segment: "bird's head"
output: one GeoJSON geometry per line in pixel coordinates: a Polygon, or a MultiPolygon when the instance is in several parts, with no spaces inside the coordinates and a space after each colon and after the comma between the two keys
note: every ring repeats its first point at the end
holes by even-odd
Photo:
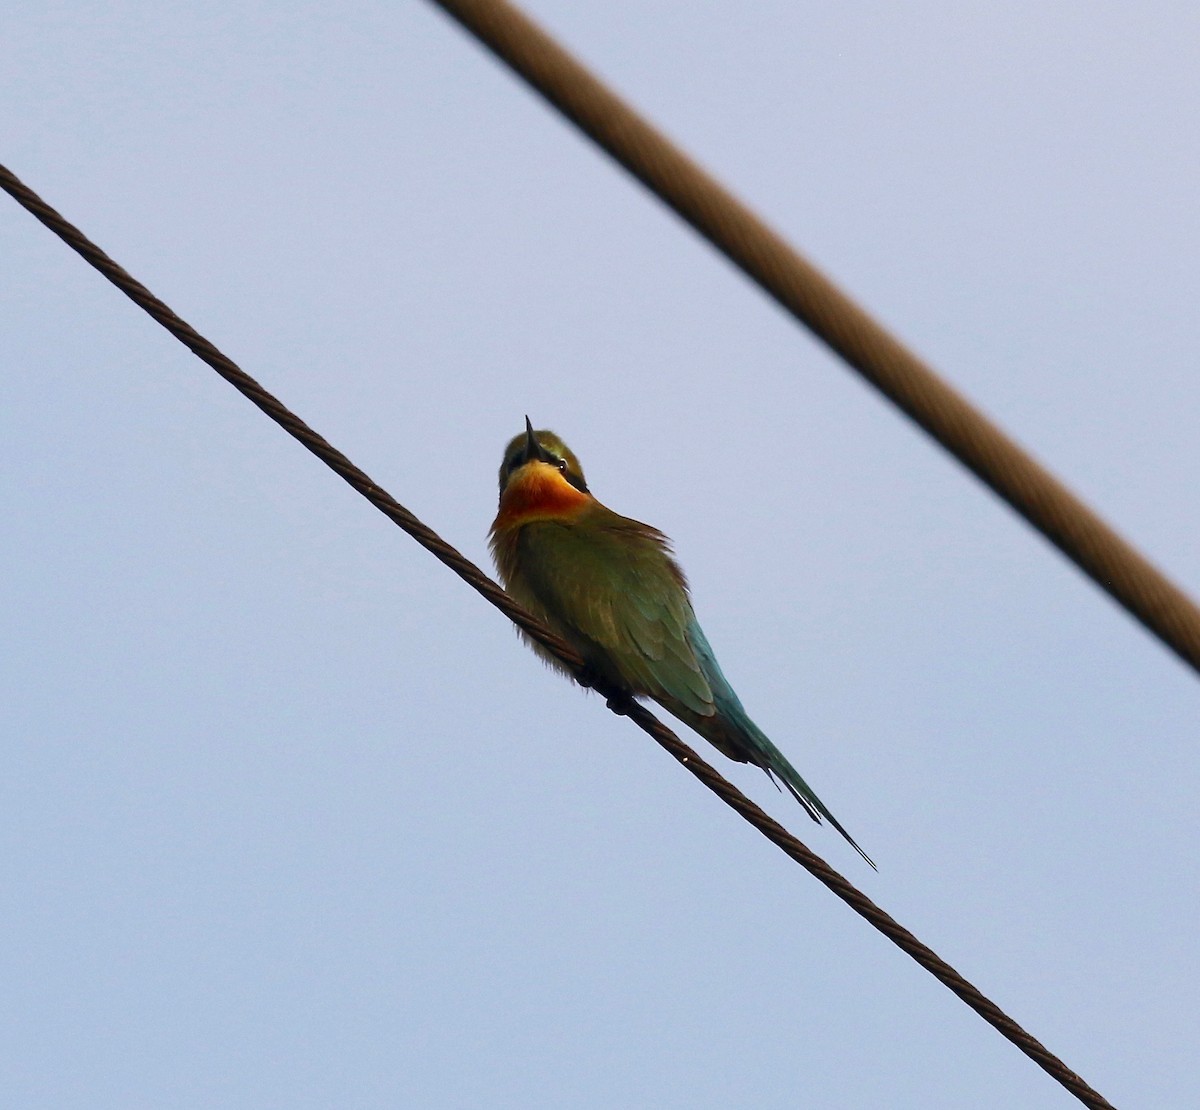
{"type": "Polygon", "coordinates": [[[573,453],[554,432],[547,430],[535,431],[526,416],[526,431],[511,440],[505,451],[499,474],[499,484],[501,500],[511,486],[535,482],[540,485],[565,483],[584,495],[589,492],[579,461],[573,453]]]}

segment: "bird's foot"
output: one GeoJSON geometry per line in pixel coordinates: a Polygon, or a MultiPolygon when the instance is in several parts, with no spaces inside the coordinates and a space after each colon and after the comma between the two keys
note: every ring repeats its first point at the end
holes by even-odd
{"type": "Polygon", "coordinates": [[[606,707],[618,715],[628,715],[630,706],[630,699],[628,695],[622,692],[614,694],[606,698],[606,707]]]}
{"type": "Polygon", "coordinates": [[[594,668],[587,664],[574,675],[576,682],[585,689],[592,689],[605,698],[607,707],[617,715],[628,715],[632,698],[627,692],[614,687],[594,668]]]}

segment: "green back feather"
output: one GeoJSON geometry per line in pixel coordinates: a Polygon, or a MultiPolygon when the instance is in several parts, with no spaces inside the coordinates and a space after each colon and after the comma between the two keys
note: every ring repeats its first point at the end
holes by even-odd
{"type": "Polygon", "coordinates": [[[654,528],[620,516],[596,502],[569,524],[540,521],[522,527],[513,551],[518,593],[526,593],[602,675],[637,694],[676,700],[698,715],[713,713],[712,693],[686,635],[694,618],[682,573],[669,556],[666,538],[654,528]]]}

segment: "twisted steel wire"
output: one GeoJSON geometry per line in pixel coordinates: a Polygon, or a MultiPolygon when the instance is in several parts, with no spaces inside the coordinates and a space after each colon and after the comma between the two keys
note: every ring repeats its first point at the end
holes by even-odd
{"type": "Polygon", "coordinates": [[[526,15],[506,0],[432,0],[718,249],[776,301],[975,474],[1188,665],[1200,672],[1200,610],[1193,600],[1043,466],[879,324],[751,210],[613,92],[526,15]]]}
{"type": "MultiPolygon", "coordinates": [[[[594,684],[583,660],[572,648],[515,602],[497,583],[382,489],[365,473],[173,311],[5,167],[0,164],[0,187],[201,359],[421,545],[514,622],[570,667],[582,685],[594,684]]],[[[615,714],[627,716],[717,796],[955,994],[1080,1101],[1094,1110],[1113,1110],[1111,1104],[937,954],[742,793],[645,708],[623,692],[596,685],[615,714]]]]}

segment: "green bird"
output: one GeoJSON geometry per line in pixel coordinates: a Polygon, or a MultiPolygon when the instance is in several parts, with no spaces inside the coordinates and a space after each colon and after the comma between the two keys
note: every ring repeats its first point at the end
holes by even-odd
{"type": "MultiPolygon", "coordinates": [[[[701,735],[728,758],[761,767],[777,785],[780,781],[815,821],[827,820],[873,868],[874,864],[766,735],[753,723],[725,677],[694,614],[685,575],[672,557],[669,539],[657,529],[611,511],[590,494],[579,460],[551,430],[535,431],[526,416],[526,431],[508,443],[499,473],[500,506],[490,531],[490,547],[504,584],[513,597],[572,646],[602,683],[637,697],[649,697],[701,735]]],[[[572,671],[526,635],[525,640],[547,663],[573,678],[572,671]]]]}

